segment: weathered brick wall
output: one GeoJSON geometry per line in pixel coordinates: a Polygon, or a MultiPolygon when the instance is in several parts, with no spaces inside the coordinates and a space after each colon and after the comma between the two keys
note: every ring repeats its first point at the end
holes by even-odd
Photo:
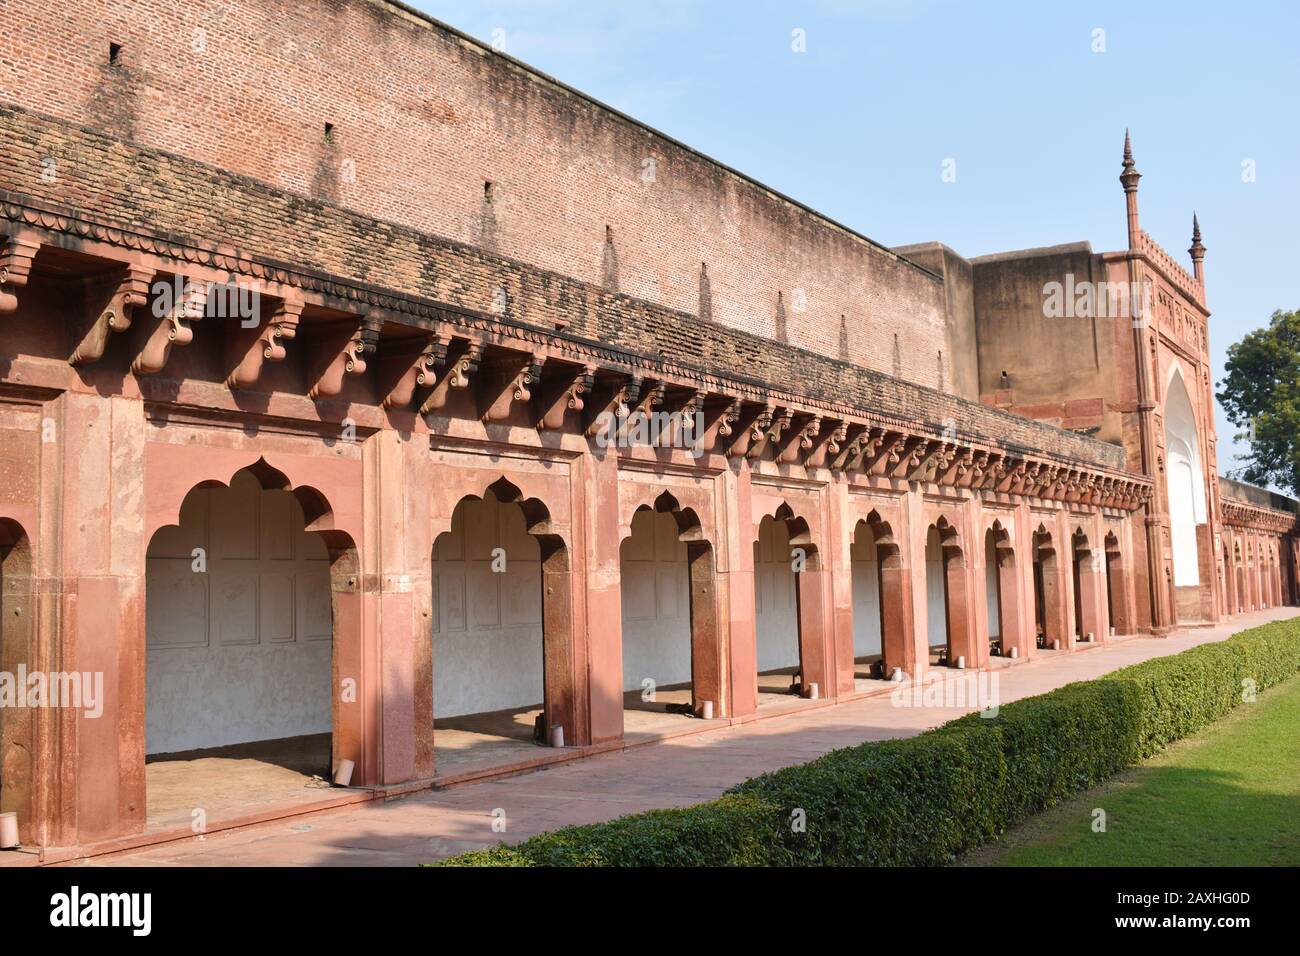
{"type": "Polygon", "coordinates": [[[785,336],[791,343],[828,356],[849,360],[930,386],[951,387],[938,379],[946,343],[942,283],[931,274],[631,121],[436,25],[375,0],[44,0],[7,0],[0,32],[0,100],[28,107],[255,178],[270,185],[470,245],[762,336],[785,336]],[[118,65],[109,65],[109,43],[121,44],[118,65]]]}
{"type": "Polygon", "coordinates": [[[1030,451],[1122,469],[1123,449],[870,370],[767,340],[532,267],[474,246],[431,237],[411,229],[384,223],[163,152],[134,147],[100,133],[13,107],[0,106],[0,205],[9,200],[79,210],[88,219],[203,249],[237,249],[242,255],[427,302],[444,303],[481,313],[493,313],[498,290],[505,292],[505,321],[550,331],[560,322],[568,324],[558,337],[600,342],[631,355],[663,360],[741,382],[774,386],[794,394],[928,425],[935,432],[954,427],[959,434],[1013,451],[1030,451]],[[41,159],[59,157],[57,176],[41,176],[41,159]]]}

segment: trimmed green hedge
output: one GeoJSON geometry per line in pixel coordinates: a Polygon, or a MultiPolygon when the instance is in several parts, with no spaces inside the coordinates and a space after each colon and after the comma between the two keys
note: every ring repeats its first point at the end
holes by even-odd
{"type": "Polygon", "coordinates": [[[441,864],[463,866],[727,866],[790,865],[937,865],[985,842],[1025,818],[1099,782],[1226,715],[1243,697],[1249,680],[1260,691],[1296,675],[1300,667],[1300,618],[1261,626],[1235,636],[1002,706],[994,719],[970,714],[912,738],[865,743],[746,781],[717,800],[688,808],[652,811],[593,825],[567,827],[517,844],[464,854],[441,864]],[[807,826],[791,826],[799,810],[807,826]]]}

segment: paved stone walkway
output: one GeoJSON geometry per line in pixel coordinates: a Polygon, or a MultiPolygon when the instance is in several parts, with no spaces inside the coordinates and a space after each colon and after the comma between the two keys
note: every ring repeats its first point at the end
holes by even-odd
{"type": "MultiPolygon", "coordinates": [[[[505,840],[511,842],[568,824],[594,822],[645,809],[683,806],[712,799],[736,783],[763,772],[812,759],[828,751],[867,740],[909,736],[959,715],[956,709],[894,707],[887,695],[683,737],[629,751],[609,754],[519,776],[320,813],[91,860],[84,865],[415,865],[505,840]],[[492,831],[493,810],[504,811],[508,832],[502,836],[492,831]]],[[[999,672],[1001,701],[1038,694],[1073,681],[1092,678],[1126,665],[1218,640],[1257,624],[1300,615],[1296,608],[1280,608],[1240,616],[1227,626],[1179,632],[1167,639],[1129,638],[1108,646],[1022,663],[999,672]]]]}

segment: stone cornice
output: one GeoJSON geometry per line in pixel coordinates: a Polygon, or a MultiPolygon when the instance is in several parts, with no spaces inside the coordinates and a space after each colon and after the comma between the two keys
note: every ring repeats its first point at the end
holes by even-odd
{"type": "Polygon", "coordinates": [[[1300,517],[1293,513],[1260,506],[1226,497],[1221,497],[1221,508],[1225,526],[1232,528],[1249,529],[1279,534],[1300,533],[1300,517]]]}
{"type": "Polygon", "coordinates": [[[826,466],[852,473],[870,459],[870,473],[951,486],[991,490],[1089,506],[1133,510],[1151,500],[1152,484],[1139,476],[1030,449],[1007,447],[958,435],[904,416],[807,395],[740,375],[724,375],[612,345],[350,281],[170,235],[110,225],[71,208],[59,208],[8,192],[0,192],[0,220],[55,247],[75,247],[84,240],[170,261],[180,270],[187,265],[264,282],[275,288],[300,290],[338,307],[347,304],[363,315],[380,310],[388,319],[429,329],[441,329],[455,337],[555,358],[580,366],[611,369],[637,378],[729,397],[732,401],[780,409],[830,422],[828,447],[840,452],[839,441],[862,453],[855,463],[843,458],[826,466]],[[870,456],[886,444],[909,449],[905,460],[885,446],[886,455],[870,456]],[[856,430],[856,438],[847,440],[850,427],[856,430]]]}

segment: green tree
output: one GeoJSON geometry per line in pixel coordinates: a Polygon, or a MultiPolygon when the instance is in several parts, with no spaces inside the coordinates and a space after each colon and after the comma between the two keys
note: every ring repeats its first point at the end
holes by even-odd
{"type": "Polygon", "coordinates": [[[1300,311],[1279,311],[1273,314],[1268,326],[1251,332],[1228,349],[1224,380],[1220,381],[1217,397],[1229,420],[1244,431],[1235,437],[1248,441],[1250,451],[1243,466],[1232,470],[1232,477],[1259,485],[1276,487],[1300,496],[1300,311]]]}

